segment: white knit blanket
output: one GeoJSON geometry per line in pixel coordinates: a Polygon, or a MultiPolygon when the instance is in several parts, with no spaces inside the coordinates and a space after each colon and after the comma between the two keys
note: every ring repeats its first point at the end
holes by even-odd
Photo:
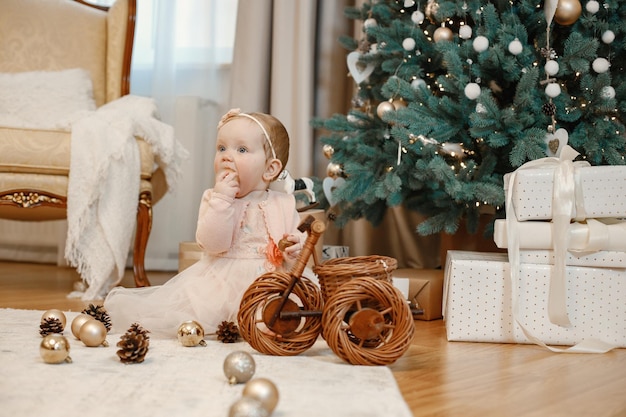
{"type": "Polygon", "coordinates": [[[0,415],[4,416],[89,417],[136,416],[165,417],[177,416],[194,417],[226,417],[232,403],[241,397],[243,384],[229,385],[223,371],[224,358],[232,351],[246,351],[252,355],[256,364],[254,378],[267,378],[275,384],[279,393],[279,401],[272,417],[412,417],[389,368],[384,366],[354,366],[341,361],[321,338],[312,348],[297,356],[285,357],[261,355],[243,341],[226,345],[211,337],[206,338],[207,346],[184,347],[175,339],[152,339],[144,363],[125,365],[120,362],[116,354],[120,333],[107,335],[108,347],[87,347],[72,335],[69,327],[77,313],[66,313],[68,329],[64,333],[70,344],[71,363],[45,364],[38,350],[42,339],[38,332],[42,311],[0,309],[0,415]]]}
{"type": "Polygon", "coordinates": [[[68,226],[65,256],[70,265],[76,267],[87,287],[86,292],[72,292],[69,297],[80,297],[85,300],[101,299],[122,279],[135,225],[140,181],[140,156],[135,136],[141,137],[152,146],[157,162],[165,172],[169,190],[173,189],[180,174],[180,163],[188,154],[174,136],[173,128],[157,119],[157,108],[153,99],[129,95],[102,106],[95,111],[83,112],[81,116],[71,123],[71,157],[68,190],[67,220],[68,226]]]}

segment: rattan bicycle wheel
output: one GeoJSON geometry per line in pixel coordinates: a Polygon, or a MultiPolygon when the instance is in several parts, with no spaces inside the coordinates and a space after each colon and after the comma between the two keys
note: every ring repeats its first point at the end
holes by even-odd
{"type": "Polygon", "coordinates": [[[290,285],[292,278],[290,274],[282,272],[274,272],[265,274],[256,279],[243,295],[238,314],[238,323],[241,336],[257,351],[265,354],[279,356],[291,356],[300,354],[311,347],[315,342],[321,331],[321,313],[323,306],[323,300],[319,289],[315,284],[305,277],[299,278],[289,296],[285,309],[294,312],[303,311],[320,313],[316,315],[304,316],[294,319],[280,319],[271,326],[268,319],[268,308],[275,308],[279,301],[290,285]]]}
{"type": "Polygon", "coordinates": [[[329,346],[334,353],[348,363],[355,365],[387,365],[393,363],[407,351],[413,339],[415,330],[411,310],[400,291],[387,281],[363,277],[353,279],[339,287],[333,296],[326,300],[322,318],[323,336],[329,346]]]}
{"type": "Polygon", "coordinates": [[[323,264],[314,266],[313,271],[318,277],[324,300],[330,298],[340,286],[356,277],[369,277],[373,279],[381,280],[392,282],[392,273],[397,267],[397,260],[390,257],[375,255],[363,256],[335,258],[325,261],[323,264]]]}

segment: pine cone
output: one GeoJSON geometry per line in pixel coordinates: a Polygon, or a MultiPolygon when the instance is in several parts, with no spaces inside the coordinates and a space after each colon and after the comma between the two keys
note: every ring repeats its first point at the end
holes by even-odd
{"type": "Polygon", "coordinates": [[[554,103],[550,102],[548,103],[543,104],[541,109],[544,114],[548,116],[554,116],[556,113],[556,106],[554,103]]]}
{"type": "Polygon", "coordinates": [[[239,333],[237,325],[233,322],[229,321],[222,321],[217,330],[217,339],[223,343],[233,343],[237,341],[239,337],[239,333]]]}
{"type": "Polygon", "coordinates": [[[42,337],[55,333],[62,334],[64,327],[62,323],[58,318],[54,317],[47,317],[42,320],[40,327],[40,332],[39,332],[42,337]]]}
{"type": "Polygon", "coordinates": [[[116,352],[121,361],[128,364],[133,363],[139,363],[143,362],[149,348],[149,331],[144,329],[138,323],[133,323],[124,335],[123,334],[116,346],[120,349],[116,352]]]}
{"type": "Polygon", "coordinates": [[[96,306],[93,304],[89,304],[89,307],[83,310],[82,313],[89,315],[95,319],[103,323],[108,333],[111,329],[111,321],[110,317],[108,313],[104,307],[100,305],[96,306]]]}

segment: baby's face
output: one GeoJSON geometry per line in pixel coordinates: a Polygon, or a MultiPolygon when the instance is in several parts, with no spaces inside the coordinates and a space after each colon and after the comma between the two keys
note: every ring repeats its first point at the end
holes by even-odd
{"type": "Polygon", "coordinates": [[[267,185],[263,178],[267,165],[267,159],[264,144],[265,139],[261,130],[254,121],[240,117],[228,122],[220,128],[217,135],[216,152],[214,162],[214,170],[217,179],[225,171],[233,171],[237,176],[240,190],[236,197],[243,197],[252,191],[266,189],[267,185]]]}

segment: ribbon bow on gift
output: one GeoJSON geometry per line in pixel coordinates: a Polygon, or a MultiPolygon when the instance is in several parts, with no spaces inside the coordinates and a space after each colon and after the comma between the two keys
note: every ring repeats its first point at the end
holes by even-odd
{"type": "Polygon", "coordinates": [[[585,218],[585,214],[579,177],[576,173],[576,167],[590,166],[588,162],[582,161],[572,162],[580,154],[567,144],[561,152],[560,157],[549,157],[531,161],[523,165],[510,175],[506,200],[507,237],[509,263],[511,271],[513,313],[518,324],[528,339],[555,352],[586,352],[603,353],[615,347],[599,340],[586,340],[568,349],[559,349],[548,347],[531,333],[518,319],[517,290],[520,270],[519,241],[519,224],[516,220],[515,210],[512,201],[512,197],[516,174],[521,170],[532,168],[554,168],[552,206],[553,238],[553,247],[555,258],[555,263],[550,281],[548,300],[548,317],[551,323],[565,327],[571,326],[567,311],[566,300],[566,273],[565,266],[567,249],[569,245],[569,237],[568,229],[571,219],[581,220],[585,218]]]}

